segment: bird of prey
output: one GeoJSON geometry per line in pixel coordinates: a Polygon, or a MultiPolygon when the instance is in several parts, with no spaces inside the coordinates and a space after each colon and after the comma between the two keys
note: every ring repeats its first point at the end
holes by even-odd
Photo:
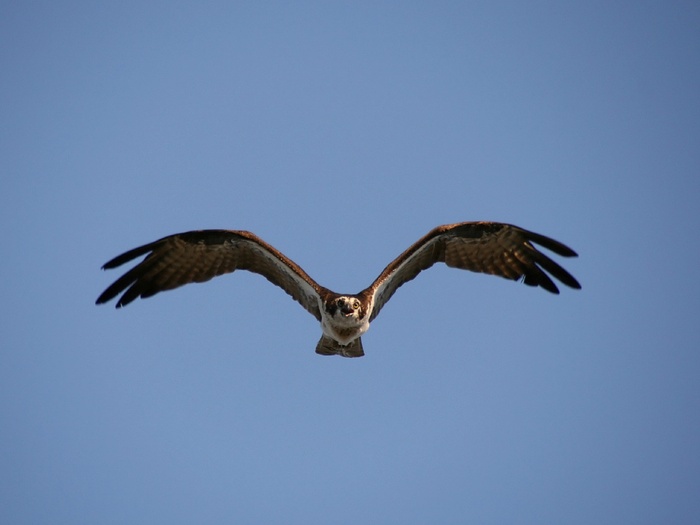
{"type": "Polygon", "coordinates": [[[96,304],[106,303],[121,293],[115,307],[123,307],[139,297],[144,298],[190,283],[208,281],[214,277],[239,270],[247,270],[261,275],[285,291],[321,323],[322,335],[315,350],[318,354],[357,357],[364,355],[361,337],[398,288],[438,262],[442,262],[451,267],[522,281],[526,284],[559,294],[558,288],[546,272],[571,288],[581,289],[579,282],[558,264],[536,249],[533,243],[566,257],[576,257],[576,252],[556,240],[509,224],[493,222],[464,222],[436,227],[409,247],[386,267],[369,287],[355,294],[339,294],[319,285],[299,266],[275,248],[251,232],[228,230],[197,230],[171,235],[123,253],[105,264],[102,269],[112,269],[141,256],[147,255],[142,261],[119,278],[98,297],[96,304]]]}

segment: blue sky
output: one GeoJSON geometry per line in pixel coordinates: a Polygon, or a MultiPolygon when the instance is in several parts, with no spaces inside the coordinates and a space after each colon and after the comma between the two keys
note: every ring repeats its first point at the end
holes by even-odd
{"type": "Polygon", "coordinates": [[[700,188],[700,10],[694,2],[118,2],[29,2],[0,6],[0,160],[0,215],[4,225],[0,312],[0,521],[4,523],[571,523],[696,523],[700,517],[700,357],[697,231],[700,188]],[[133,303],[123,310],[93,304],[98,294],[120,274],[99,269],[113,255],[168,234],[199,228],[251,229],[300,264],[321,284],[341,292],[359,292],[405,247],[437,225],[468,220],[508,221],[561,240],[578,251],[580,258],[562,261],[584,286],[555,296],[501,279],[436,267],[399,290],[363,338],[366,356],[355,360],[316,356],[319,324],[284,294],[258,276],[242,272],[133,303]]]}

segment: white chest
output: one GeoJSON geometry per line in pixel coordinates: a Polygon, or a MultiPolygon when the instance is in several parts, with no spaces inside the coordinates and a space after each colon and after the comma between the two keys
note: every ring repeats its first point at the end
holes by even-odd
{"type": "Polygon", "coordinates": [[[323,313],[321,322],[323,333],[327,336],[333,339],[342,345],[346,345],[363,335],[368,329],[370,324],[366,317],[363,321],[352,318],[334,318],[323,313]]]}

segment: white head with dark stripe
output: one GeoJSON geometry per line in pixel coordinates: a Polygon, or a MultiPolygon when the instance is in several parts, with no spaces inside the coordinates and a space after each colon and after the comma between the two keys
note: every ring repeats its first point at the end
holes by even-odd
{"type": "Polygon", "coordinates": [[[328,300],[325,305],[325,309],[330,318],[339,323],[347,325],[355,325],[362,322],[366,314],[365,310],[362,306],[362,302],[358,297],[350,295],[340,295],[328,300]]]}

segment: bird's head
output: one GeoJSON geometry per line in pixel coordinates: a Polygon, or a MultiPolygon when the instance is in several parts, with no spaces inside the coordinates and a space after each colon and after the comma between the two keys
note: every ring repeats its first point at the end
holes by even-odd
{"type": "Polygon", "coordinates": [[[354,321],[358,321],[364,317],[361,302],[358,298],[350,296],[340,296],[330,301],[327,307],[327,310],[333,318],[343,320],[354,321]]]}

